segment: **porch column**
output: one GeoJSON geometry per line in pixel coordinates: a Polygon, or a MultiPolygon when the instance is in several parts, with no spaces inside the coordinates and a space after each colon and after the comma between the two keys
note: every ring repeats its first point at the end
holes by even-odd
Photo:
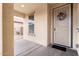
{"type": "Polygon", "coordinates": [[[13,56],[14,54],[14,41],[13,28],[13,4],[11,3],[3,3],[3,11],[2,9],[3,12],[2,17],[3,21],[2,19],[3,23],[3,56],[13,56]]]}

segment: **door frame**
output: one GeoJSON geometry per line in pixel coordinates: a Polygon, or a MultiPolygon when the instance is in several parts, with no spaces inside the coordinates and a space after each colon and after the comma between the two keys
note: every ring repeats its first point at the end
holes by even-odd
{"type": "Polygon", "coordinates": [[[71,7],[71,46],[68,48],[73,48],[73,3],[68,3],[68,4],[64,4],[60,6],[56,7],[52,9],[51,10],[51,33],[52,31],[51,35],[51,39],[53,42],[51,44],[53,43],[54,45],[54,9],[65,6],[69,4],[72,6],[71,7]],[[52,13],[53,13],[53,14],[52,15],[52,13]],[[53,35],[53,36],[52,37],[52,35],[53,35]]]}

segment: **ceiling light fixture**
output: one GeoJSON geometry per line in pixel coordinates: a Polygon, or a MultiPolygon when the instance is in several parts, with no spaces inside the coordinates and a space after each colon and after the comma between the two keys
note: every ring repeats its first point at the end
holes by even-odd
{"type": "Polygon", "coordinates": [[[24,7],[24,5],[21,5],[21,7],[24,7]]]}

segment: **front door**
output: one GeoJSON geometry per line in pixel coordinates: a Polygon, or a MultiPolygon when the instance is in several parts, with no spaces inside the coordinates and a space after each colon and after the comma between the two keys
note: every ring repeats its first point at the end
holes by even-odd
{"type": "Polygon", "coordinates": [[[55,8],[54,11],[54,43],[57,44],[66,46],[71,47],[71,4],[69,4],[59,7],[55,8]]]}

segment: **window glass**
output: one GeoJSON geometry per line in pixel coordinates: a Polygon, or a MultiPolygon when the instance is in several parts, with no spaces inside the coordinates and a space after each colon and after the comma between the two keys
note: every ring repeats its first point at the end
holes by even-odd
{"type": "Polygon", "coordinates": [[[29,16],[29,23],[28,21],[29,27],[29,33],[34,33],[34,16],[29,16]]]}

